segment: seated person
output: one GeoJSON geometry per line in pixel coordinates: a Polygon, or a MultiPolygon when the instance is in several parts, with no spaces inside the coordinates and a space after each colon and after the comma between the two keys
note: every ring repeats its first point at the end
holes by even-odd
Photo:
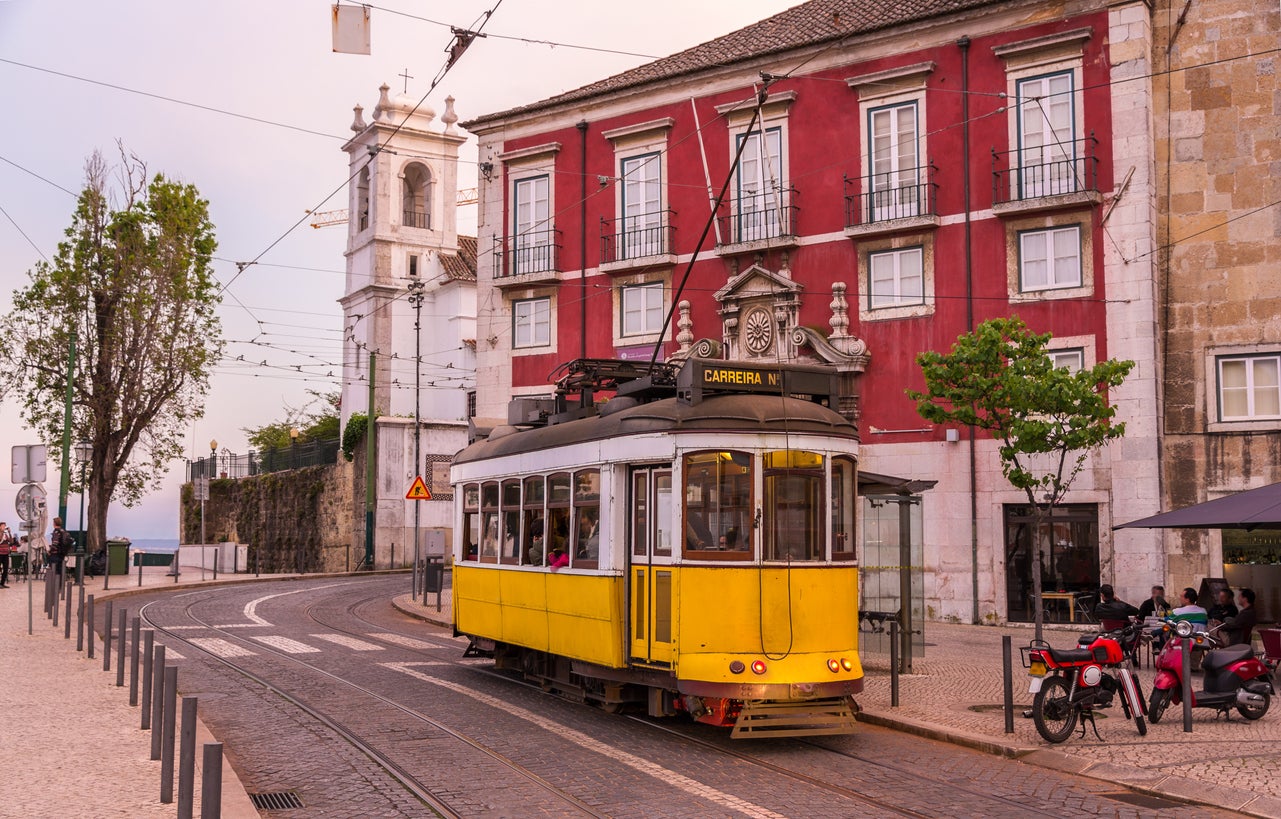
{"type": "Polygon", "coordinates": [[[1180,606],[1173,610],[1172,617],[1179,621],[1187,621],[1204,626],[1208,624],[1208,611],[1197,604],[1198,593],[1192,587],[1185,587],[1180,594],[1180,606]]]}
{"type": "Polygon", "coordinates": [[[1248,588],[1241,588],[1238,594],[1240,609],[1236,615],[1229,616],[1224,620],[1223,637],[1227,645],[1250,644],[1253,629],[1257,626],[1257,613],[1254,607],[1255,597],[1255,592],[1248,588]]]}
{"type": "Polygon", "coordinates": [[[687,511],[686,520],[686,540],[687,548],[698,550],[713,548],[713,544],[717,542],[713,536],[705,520],[697,512],[687,511]]]}
{"type": "Polygon", "coordinates": [[[1105,628],[1111,630],[1123,627],[1128,618],[1139,614],[1139,609],[1116,598],[1113,587],[1109,584],[1103,584],[1100,588],[1100,599],[1094,610],[1094,614],[1105,628]]]}
{"type": "Polygon", "coordinates": [[[1151,591],[1151,596],[1139,606],[1139,617],[1143,619],[1150,617],[1164,617],[1171,607],[1164,597],[1164,587],[1160,585],[1153,585],[1151,591]]]}
{"type": "Polygon", "coordinates": [[[563,567],[568,566],[569,562],[569,556],[560,545],[554,545],[551,550],[549,565],[550,569],[554,572],[563,567]]]}
{"type": "Polygon", "coordinates": [[[597,560],[599,553],[598,521],[594,513],[584,509],[579,517],[578,532],[578,546],[577,557],[587,560],[597,560]]]}
{"type": "Polygon", "coordinates": [[[540,518],[532,522],[529,529],[530,545],[527,550],[527,561],[529,565],[542,566],[545,555],[544,524],[540,518]]]}
{"type": "Polygon", "coordinates": [[[1230,588],[1225,587],[1218,590],[1215,603],[1210,607],[1207,614],[1211,623],[1222,623],[1228,618],[1234,616],[1238,613],[1237,607],[1233,604],[1233,594],[1230,588]]]}

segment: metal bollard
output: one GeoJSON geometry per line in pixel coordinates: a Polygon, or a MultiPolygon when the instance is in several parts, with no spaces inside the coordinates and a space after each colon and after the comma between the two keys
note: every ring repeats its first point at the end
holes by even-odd
{"type": "Polygon", "coordinates": [[[176,700],[177,666],[167,666],[164,672],[164,690],[161,766],[160,801],[163,805],[174,802],[174,783],[176,700]]]}
{"type": "Polygon", "coordinates": [[[178,819],[191,819],[193,812],[194,763],[197,709],[197,696],[183,696],[182,701],[182,712],[180,732],[178,773],[178,800],[177,815],[178,819]]]}
{"type": "Polygon", "coordinates": [[[202,783],[202,804],[201,819],[220,819],[221,815],[222,767],[222,743],[205,743],[203,748],[202,783]]]}
{"type": "Polygon", "coordinates": [[[58,618],[61,587],[60,588],[61,577],[55,575],[54,584],[50,601],[50,614],[52,618],[52,625],[56,628],[58,625],[58,618]]]}
{"type": "Polygon", "coordinates": [[[79,599],[77,613],[77,652],[84,651],[85,621],[85,594],[84,585],[80,584],[79,599]]]}
{"type": "Polygon", "coordinates": [[[135,558],[137,562],[138,572],[138,587],[141,587],[143,582],[143,562],[140,555],[136,555],[135,558]]]}
{"type": "Polygon", "coordinates": [[[72,596],[69,591],[66,595],[64,623],[64,639],[70,639],[71,634],[72,596]]]}
{"type": "Polygon", "coordinates": [[[122,608],[118,614],[118,633],[117,640],[118,648],[117,653],[116,686],[123,687],[125,680],[125,656],[126,638],[127,610],[122,608]]]}
{"type": "Polygon", "coordinates": [[[890,620],[891,682],[891,707],[899,707],[899,625],[897,620],[890,620]]]}
{"type": "Polygon", "coordinates": [[[1010,635],[1003,635],[1002,640],[1004,697],[1005,733],[1014,733],[1014,715],[1012,669],[1012,639],[1010,635]]]}
{"type": "Polygon", "coordinates": [[[152,666],[154,650],[154,630],[148,629],[143,634],[141,709],[141,730],[147,730],[150,726],[150,707],[152,695],[152,666]]]}
{"type": "Polygon", "coordinates": [[[89,595],[87,599],[86,610],[86,626],[88,634],[88,644],[87,655],[89,659],[93,659],[95,654],[95,647],[96,637],[94,627],[94,595],[89,595]]]}
{"type": "Polygon", "coordinates": [[[129,686],[130,690],[129,697],[129,706],[136,706],[138,702],[138,680],[140,656],[140,618],[136,616],[132,619],[131,636],[129,686]]]}
{"type": "Polygon", "coordinates": [[[161,741],[162,709],[164,690],[165,646],[159,643],[154,649],[152,674],[153,678],[153,684],[151,706],[151,757],[152,761],[161,759],[161,741]]]}
{"type": "Polygon", "coordinates": [[[1191,668],[1192,638],[1188,637],[1181,640],[1182,678],[1183,732],[1193,732],[1192,723],[1192,675],[1191,668]]]}
{"type": "Polygon", "coordinates": [[[103,670],[110,671],[111,650],[113,622],[113,601],[108,600],[106,604],[106,613],[104,625],[103,670]]]}

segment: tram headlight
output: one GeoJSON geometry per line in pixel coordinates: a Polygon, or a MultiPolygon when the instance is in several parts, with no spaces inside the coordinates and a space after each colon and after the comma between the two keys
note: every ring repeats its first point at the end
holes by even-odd
{"type": "Polygon", "coordinates": [[[841,658],[840,662],[843,669],[847,672],[851,672],[854,667],[853,661],[848,658],[841,658]]]}
{"type": "Polygon", "coordinates": [[[729,667],[732,674],[741,674],[746,668],[745,664],[741,661],[735,660],[730,663],[729,667]]]}
{"type": "Polygon", "coordinates": [[[827,666],[832,673],[838,673],[840,670],[840,662],[834,658],[827,661],[827,666]]]}
{"type": "Polygon", "coordinates": [[[751,669],[755,674],[760,675],[765,673],[767,669],[766,663],[762,660],[755,660],[751,665],[751,669]]]}

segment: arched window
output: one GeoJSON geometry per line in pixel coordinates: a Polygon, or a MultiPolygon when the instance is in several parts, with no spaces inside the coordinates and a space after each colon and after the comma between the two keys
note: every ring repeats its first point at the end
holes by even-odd
{"type": "Polygon", "coordinates": [[[367,166],[360,171],[357,186],[357,206],[358,230],[366,230],[370,224],[370,172],[367,166]]]}
{"type": "Polygon", "coordinates": [[[403,224],[408,227],[431,229],[432,176],[427,167],[416,162],[406,167],[403,174],[403,224]]]}

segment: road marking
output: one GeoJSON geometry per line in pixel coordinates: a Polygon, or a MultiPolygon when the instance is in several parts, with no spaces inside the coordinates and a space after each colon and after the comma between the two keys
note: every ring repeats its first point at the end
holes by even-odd
{"type": "Polygon", "coordinates": [[[256,614],[257,607],[261,603],[275,598],[334,587],[344,584],[334,583],[317,586],[312,586],[301,589],[266,596],[253,600],[246,604],[243,611],[246,618],[253,623],[260,625],[271,625],[270,623],[256,614]]]}
{"type": "Polygon", "coordinates": [[[369,636],[388,642],[406,647],[418,649],[434,649],[439,648],[439,646],[414,638],[392,633],[371,633],[369,636]]]}
{"type": "Polygon", "coordinates": [[[344,635],[334,634],[310,634],[311,638],[334,643],[356,651],[374,651],[383,650],[382,646],[377,645],[344,635]]]}
{"type": "Polygon", "coordinates": [[[236,644],[220,638],[191,638],[189,642],[210,653],[222,658],[245,656],[254,656],[255,652],[236,644]]]}
{"type": "Polygon", "coordinates": [[[413,667],[429,665],[425,663],[383,663],[384,667],[404,673],[419,680],[446,688],[536,725],[580,746],[610,758],[695,796],[707,799],[728,809],[763,819],[785,819],[785,816],[704,784],[638,756],[608,745],[525,709],[514,706],[510,702],[477,692],[461,685],[415,671],[413,667]]]}
{"type": "Polygon", "coordinates": [[[286,637],[278,636],[249,636],[253,640],[289,654],[320,653],[320,649],[286,637]]]}

